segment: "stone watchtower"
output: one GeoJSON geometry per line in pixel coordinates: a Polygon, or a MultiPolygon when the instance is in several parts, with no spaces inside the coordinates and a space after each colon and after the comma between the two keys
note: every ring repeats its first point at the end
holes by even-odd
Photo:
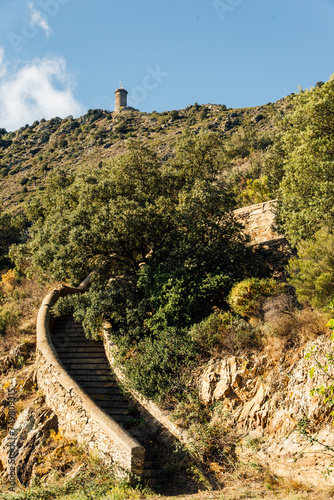
{"type": "Polygon", "coordinates": [[[120,82],[120,86],[115,92],[115,111],[119,111],[121,107],[122,108],[126,108],[127,106],[127,96],[128,92],[123,88],[122,82],[120,82]]]}

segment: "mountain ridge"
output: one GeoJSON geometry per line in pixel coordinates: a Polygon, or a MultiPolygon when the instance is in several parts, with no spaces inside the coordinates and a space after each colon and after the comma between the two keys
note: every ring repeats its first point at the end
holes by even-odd
{"type": "MultiPolygon", "coordinates": [[[[27,125],[14,132],[8,132],[0,128],[0,185],[3,206],[10,211],[17,212],[35,196],[36,191],[43,191],[46,180],[50,173],[62,168],[68,171],[74,171],[84,164],[96,164],[107,161],[125,151],[127,139],[131,138],[139,140],[157,152],[162,159],[166,160],[173,154],[180,135],[184,133],[197,134],[202,130],[215,132],[229,145],[235,136],[244,134],[244,142],[250,142],[252,150],[263,150],[271,142],[275,132],[275,120],[278,115],[283,116],[291,107],[292,94],[275,102],[249,108],[228,109],[223,105],[209,104],[203,105],[193,104],[182,110],[175,110],[158,113],[144,113],[139,111],[125,110],[110,112],[106,110],[89,110],[87,114],[75,119],[71,116],[62,119],[58,117],[47,120],[35,121],[31,126],[27,125]]],[[[249,152],[246,145],[245,153],[249,152]]],[[[237,157],[242,157],[237,151],[237,157]]]]}

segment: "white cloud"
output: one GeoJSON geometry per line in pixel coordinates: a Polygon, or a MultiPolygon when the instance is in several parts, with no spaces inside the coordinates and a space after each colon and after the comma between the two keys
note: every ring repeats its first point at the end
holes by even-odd
{"type": "Polygon", "coordinates": [[[5,61],[5,53],[3,48],[1,46],[0,48],[0,78],[4,77],[6,75],[7,71],[7,69],[5,61]]]}
{"type": "Polygon", "coordinates": [[[29,3],[28,6],[30,10],[30,24],[32,27],[35,26],[40,27],[45,33],[47,37],[49,37],[51,32],[51,29],[45,17],[40,11],[36,9],[33,3],[29,3]]]}
{"type": "Polygon", "coordinates": [[[83,111],[81,104],[74,98],[72,81],[67,72],[64,57],[50,56],[27,64],[22,68],[13,72],[6,70],[1,73],[1,68],[6,68],[3,50],[0,46],[0,128],[4,127],[8,130],[14,130],[26,124],[30,124],[42,118],[49,119],[56,116],[63,117],[70,115],[79,116],[83,111]]]}

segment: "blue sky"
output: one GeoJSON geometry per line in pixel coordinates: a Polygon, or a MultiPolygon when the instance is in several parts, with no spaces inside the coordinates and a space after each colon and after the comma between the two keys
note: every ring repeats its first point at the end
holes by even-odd
{"type": "Polygon", "coordinates": [[[196,102],[226,104],[229,108],[259,105],[274,101],[299,89],[312,86],[319,80],[327,80],[334,71],[334,0],[170,0],[160,3],[155,0],[94,0],[0,0],[0,126],[12,130],[38,119],[70,115],[79,116],[91,108],[114,109],[114,91],[121,79],[129,94],[129,104],[145,112],[180,109],[196,102]]]}

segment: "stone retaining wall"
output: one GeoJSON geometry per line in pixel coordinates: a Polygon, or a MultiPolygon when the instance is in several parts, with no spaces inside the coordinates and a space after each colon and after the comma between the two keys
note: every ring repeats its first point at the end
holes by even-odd
{"type": "Polygon", "coordinates": [[[275,217],[275,209],[277,205],[277,200],[271,200],[266,202],[253,205],[235,210],[234,213],[237,219],[245,225],[245,233],[250,236],[252,244],[257,244],[281,238],[283,237],[277,233],[274,227],[275,217]]]}
{"type": "Polygon", "coordinates": [[[106,413],[98,407],[67,372],[60,361],[51,340],[50,329],[50,323],[51,319],[50,308],[55,304],[59,297],[73,293],[82,293],[90,283],[90,276],[77,288],[73,288],[62,286],[55,289],[46,296],[39,311],[37,322],[37,350],[36,369],[38,386],[45,396],[47,405],[56,413],[60,430],[67,438],[76,438],[79,443],[84,445],[90,450],[94,450],[103,458],[106,463],[115,463],[122,474],[134,474],[139,475],[143,474],[145,449],[122,428],[106,413]]]}

